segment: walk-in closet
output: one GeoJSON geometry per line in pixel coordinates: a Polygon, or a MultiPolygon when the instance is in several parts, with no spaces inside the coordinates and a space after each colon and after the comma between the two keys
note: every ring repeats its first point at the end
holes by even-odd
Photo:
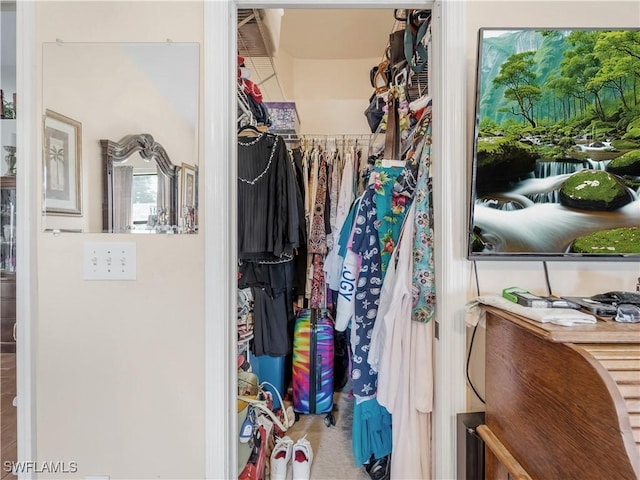
{"type": "Polygon", "coordinates": [[[427,9],[239,9],[237,17],[237,246],[238,260],[237,309],[237,472],[241,480],[270,479],[348,478],[353,479],[432,478],[432,437],[435,286],[431,166],[432,102],[430,87],[432,12],[427,9]]]}

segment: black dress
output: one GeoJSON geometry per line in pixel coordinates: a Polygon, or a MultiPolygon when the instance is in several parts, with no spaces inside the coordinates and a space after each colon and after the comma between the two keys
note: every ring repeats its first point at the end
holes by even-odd
{"type": "Polygon", "coordinates": [[[254,302],[254,337],[251,348],[255,355],[283,356],[291,351],[289,325],[293,320],[293,294],[294,275],[293,262],[295,250],[300,246],[300,228],[299,205],[301,198],[297,182],[295,169],[283,140],[277,135],[265,133],[255,138],[242,137],[238,139],[238,224],[239,288],[252,287],[254,302]]]}
{"type": "Polygon", "coordinates": [[[264,133],[257,138],[238,138],[238,252],[240,260],[267,263],[292,260],[295,247],[299,247],[299,222],[297,206],[297,188],[295,172],[284,141],[277,135],[264,133]]]}

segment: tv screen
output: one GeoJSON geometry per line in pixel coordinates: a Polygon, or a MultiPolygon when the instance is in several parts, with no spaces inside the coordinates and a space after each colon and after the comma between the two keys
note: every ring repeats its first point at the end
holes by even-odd
{"type": "Polygon", "coordinates": [[[640,29],[480,29],[477,63],[475,133],[470,201],[468,259],[551,259],[640,260],[640,29]]]}

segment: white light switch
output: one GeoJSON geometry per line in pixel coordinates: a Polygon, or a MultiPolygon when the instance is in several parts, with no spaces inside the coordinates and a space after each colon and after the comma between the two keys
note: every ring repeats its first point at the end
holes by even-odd
{"type": "Polygon", "coordinates": [[[132,242],[87,242],[84,246],[84,280],[136,280],[136,244],[132,242]]]}

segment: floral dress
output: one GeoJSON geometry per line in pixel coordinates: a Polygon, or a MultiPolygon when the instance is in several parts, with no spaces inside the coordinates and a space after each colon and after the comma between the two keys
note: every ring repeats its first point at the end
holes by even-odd
{"type": "Polygon", "coordinates": [[[413,270],[412,290],[413,295],[412,320],[420,322],[428,322],[433,318],[436,306],[433,227],[432,180],[430,170],[431,164],[432,124],[431,103],[429,103],[423,115],[426,119],[427,125],[424,137],[424,145],[421,152],[419,166],[417,183],[414,196],[416,211],[414,223],[413,270]]]}
{"type": "Polygon", "coordinates": [[[404,167],[382,167],[376,166],[372,176],[372,180],[377,196],[376,201],[379,238],[380,243],[381,269],[383,273],[383,277],[399,236],[403,222],[411,202],[411,197],[404,195],[394,189],[394,185],[403,173],[405,169],[404,167]]]}
{"type": "Polygon", "coordinates": [[[404,167],[384,167],[376,165],[369,184],[363,195],[355,221],[352,241],[350,249],[362,259],[356,287],[352,350],[352,383],[354,395],[367,398],[375,395],[377,388],[377,374],[367,362],[372,331],[377,315],[379,300],[384,273],[383,265],[387,265],[392,254],[384,247],[394,244],[397,240],[406,211],[405,204],[393,195],[393,184],[404,167]]]}

